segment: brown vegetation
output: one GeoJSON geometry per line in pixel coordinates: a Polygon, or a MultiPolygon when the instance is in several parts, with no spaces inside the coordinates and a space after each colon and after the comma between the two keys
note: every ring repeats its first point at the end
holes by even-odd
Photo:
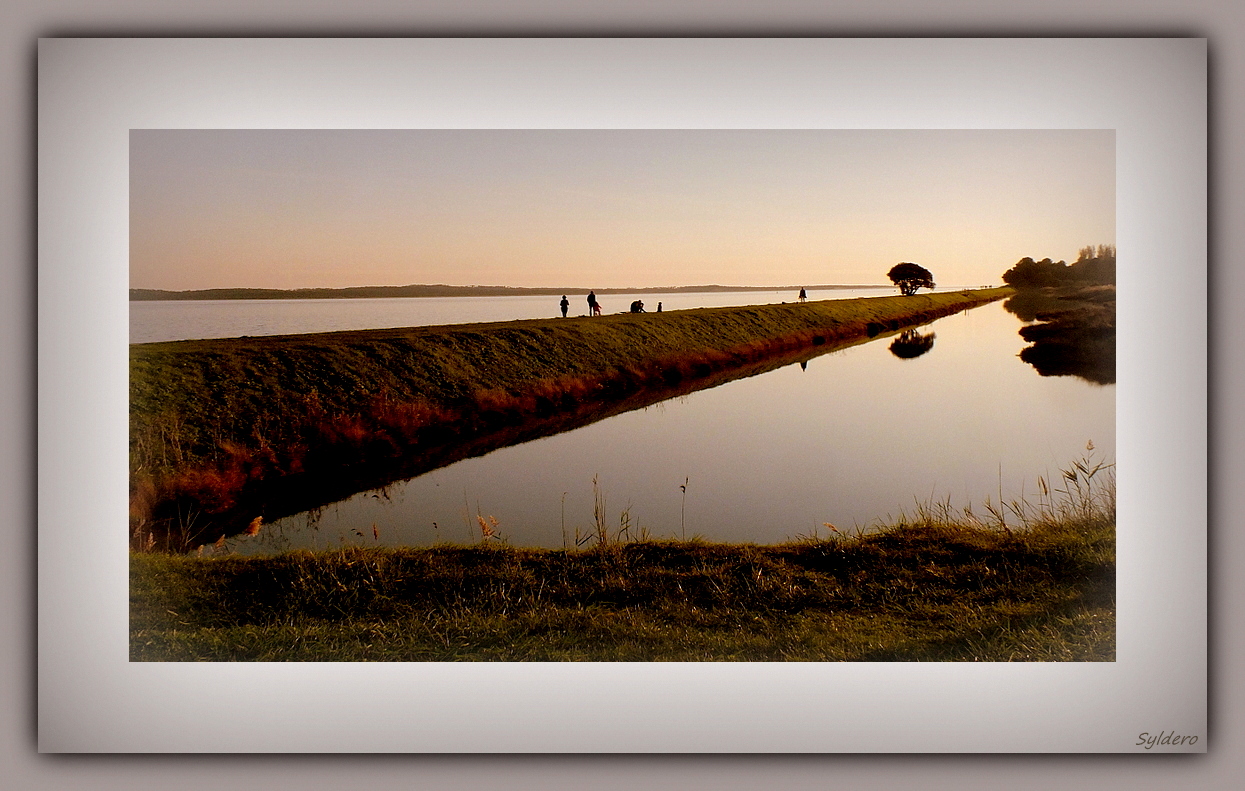
{"type": "Polygon", "coordinates": [[[1007,296],[1009,289],[987,291],[611,316],[598,319],[551,320],[135,345],[131,351],[131,529],[135,548],[188,549],[298,503],[302,509],[364,489],[424,471],[438,459],[463,458],[462,453],[530,438],[532,425],[559,430],[628,402],[652,403],[644,395],[719,384],[719,374],[741,371],[784,355],[815,353],[1007,296]]]}

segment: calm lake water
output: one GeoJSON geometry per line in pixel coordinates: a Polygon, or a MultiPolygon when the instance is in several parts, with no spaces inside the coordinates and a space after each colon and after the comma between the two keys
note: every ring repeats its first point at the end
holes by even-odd
{"type": "MultiPolygon", "coordinates": [[[[512,545],[560,547],[593,530],[595,497],[604,499],[607,524],[614,530],[629,519],[632,536],[643,530],[655,537],[699,536],[712,541],[778,542],[826,531],[825,522],[845,531],[914,510],[919,502],[949,499],[956,506],[1009,499],[1037,493],[1037,477],[1055,478],[1093,442],[1098,457],[1114,460],[1116,387],[1095,385],[1075,377],[1042,377],[1016,356],[1026,344],[1016,333],[1022,323],[997,302],[923,326],[907,350],[929,349],[907,359],[892,351],[895,335],[829,354],[613,417],[583,428],[496,451],[308,513],[265,524],[258,536],[229,539],[231,551],[265,553],[296,547],[473,543],[482,539],[477,517],[484,517],[512,545]]],[[[295,316],[316,315],[362,329],[350,311],[373,311],[378,327],[424,323],[548,316],[556,298],[510,298],[288,302],[134,303],[132,317],[175,316],[183,337],[232,326],[238,334],[325,330],[324,324],[294,330],[295,316]],[[253,317],[270,311],[264,324],[253,317]]],[[[650,307],[660,298],[667,308],[791,301],[789,293],[644,296],[650,307]]],[[[147,326],[134,339],[167,337],[171,330],[147,326]]],[[[602,297],[608,311],[631,301],[626,295],[602,297]]]]}
{"type": "MultiPolygon", "coordinates": [[[[554,317],[560,315],[559,296],[512,296],[508,297],[477,297],[269,300],[142,301],[130,303],[130,342],[135,343],[191,339],[218,338],[434,325],[554,317]]],[[[754,291],[748,292],[606,294],[599,298],[605,313],[625,312],[634,299],[642,299],[651,313],[661,301],[665,310],[789,302],[797,301],[798,291],[754,291]]],[[[895,294],[894,287],[809,291],[809,299],[831,299],[895,294]]],[[[570,295],[569,316],[588,315],[584,294],[570,295]]]]}

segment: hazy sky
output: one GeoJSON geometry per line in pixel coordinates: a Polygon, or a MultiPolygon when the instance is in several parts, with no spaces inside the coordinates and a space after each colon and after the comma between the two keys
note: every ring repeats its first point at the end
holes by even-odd
{"type": "Polygon", "coordinates": [[[137,130],[131,133],[131,287],[181,290],[222,287],[300,288],[425,283],[602,288],[699,284],[770,285],[884,283],[886,270],[900,261],[920,262],[943,285],[987,285],[1023,256],[1073,260],[1081,246],[1115,242],[1115,133],[1101,130],[728,131],[714,130],[137,130]]]}

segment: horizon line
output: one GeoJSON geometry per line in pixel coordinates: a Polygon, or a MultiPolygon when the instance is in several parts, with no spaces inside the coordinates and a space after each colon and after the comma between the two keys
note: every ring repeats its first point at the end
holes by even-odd
{"type": "Polygon", "coordinates": [[[585,294],[591,291],[602,293],[694,292],[707,291],[780,291],[852,289],[863,288],[892,288],[894,284],[828,284],[798,285],[764,285],[760,286],[707,284],[675,286],[639,286],[594,288],[580,287],[479,285],[417,284],[399,285],[373,285],[338,287],[271,288],[265,287],[219,287],[179,290],[142,287],[133,287],[129,289],[131,299],[147,297],[151,295],[174,295],[184,298],[190,295],[211,294],[234,294],[239,296],[263,294],[280,294],[287,295],[313,293],[336,295],[361,292],[388,292],[418,290],[441,292],[498,291],[537,294],[585,294]]]}

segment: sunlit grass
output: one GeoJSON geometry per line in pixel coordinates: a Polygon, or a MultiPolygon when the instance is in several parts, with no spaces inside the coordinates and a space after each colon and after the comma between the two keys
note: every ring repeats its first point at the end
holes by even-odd
{"type": "Polygon", "coordinates": [[[312,490],[348,477],[345,472],[367,468],[369,474],[452,440],[458,442],[595,405],[616,403],[639,392],[706,380],[720,372],[739,369],[782,354],[849,343],[1007,296],[1011,289],[988,290],[605,316],[316,334],[138,344],[131,347],[130,384],[131,527],[133,548],[190,547],[212,540],[202,519],[190,525],[187,514],[229,514],[240,519],[239,531],[257,514],[244,511],[277,481],[316,480],[312,490]]]}
{"type": "MultiPolygon", "coordinates": [[[[1063,473],[1064,484],[1028,504],[1011,503],[984,518],[930,504],[924,511],[855,536],[809,537],[779,546],[629,539],[602,521],[602,534],[584,550],[519,550],[484,537],[478,545],[404,549],[348,548],[330,552],[295,552],[264,558],[131,554],[131,655],[134,660],[374,661],[527,660],[654,661],[1113,661],[1115,648],[1115,537],[1113,468],[1089,453],[1063,473]]],[[[497,525],[485,519],[481,532],[497,525]]]]}

